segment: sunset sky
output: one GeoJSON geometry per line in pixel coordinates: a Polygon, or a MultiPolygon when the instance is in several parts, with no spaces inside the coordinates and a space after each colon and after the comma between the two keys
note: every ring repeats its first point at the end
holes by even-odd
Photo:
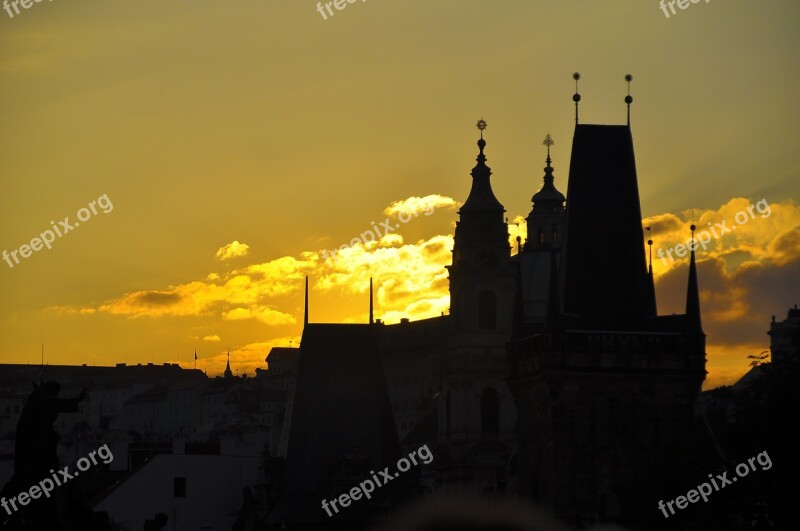
{"type": "MultiPolygon", "coordinates": [[[[390,322],[436,316],[449,307],[447,272],[457,209],[469,192],[478,136],[474,123],[483,116],[494,190],[511,221],[530,212],[530,196],[541,187],[545,134],[552,134],[556,186],[566,195],[574,117],[572,72],[579,70],[582,123],[625,123],[625,74],[632,73],[632,122],[644,224],[653,226],[656,248],[668,249],[687,239],[692,212],[701,231],[723,221],[734,226],[737,213],[760,201],[769,206],[698,252],[703,322],[708,338],[708,387],[735,381],[747,368],[746,355],[768,349],[770,316],[784,319],[789,306],[800,303],[800,156],[798,149],[800,5],[796,0],[700,2],[667,18],[654,0],[559,1],[372,0],[354,3],[324,20],[312,0],[213,2],[58,0],[36,3],[12,18],[0,10],[0,251],[13,252],[85,207],[84,222],[12,267],[0,260],[0,362],[39,363],[42,342],[49,364],[179,363],[192,368],[194,350],[210,375],[222,371],[229,346],[234,370],[254,374],[271,346],[297,344],[302,328],[303,277],[310,275],[312,322],[366,322],[369,276],[376,280],[376,316],[390,322]],[[348,243],[387,218],[400,227],[376,242],[355,245],[326,262],[321,253],[348,243]]],[[[683,313],[688,265],[685,258],[655,260],[659,313],[683,313]]]]}

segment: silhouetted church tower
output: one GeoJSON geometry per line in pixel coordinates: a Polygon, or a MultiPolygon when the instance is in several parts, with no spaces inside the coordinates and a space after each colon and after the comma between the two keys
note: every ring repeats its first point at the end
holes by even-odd
{"type": "Polygon", "coordinates": [[[506,345],[510,338],[515,280],[515,268],[510,260],[511,251],[507,225],[504,218],[505,209],[495,196],[490,183],[491,170],[486,164],[484,131],[487,122],[480,120],[477,125],[481,132],[477,164],[472,171],[472,186],[468,198],[459,211],[455,232],[452,265],[448,266],[450,281],[451,307],[450,312],[451,330],[442,370],[443,403],[439,410],[439,440],[446,443],[450,455],[442,474],[442,483],[468,483],[481,490],[502,490],[505,483],[504,470],[510,455],[516,447],[514,429],[516,421],[516,408],[505,380],[507,368],[505,363],[506,345]]]}
{"type": "MultiPolygon", "coordinates": [[[[575,93],[576,117],[567,194],[565,232],[558,255],[552,252],[545,322],[517,315],[509,352],[510,372],[508,381],[519,410],[519,483],[522,493],[551,507],[560,515],[575,522],[614,521],[621,517],[630,523],[662,518],[654,509],[659,489],[679,490],[678,484],[669,482],[687,468],[692,446],[693,407],[705,376],[705,339],[700,320],[699,293],[694,251],[690,263],[685,315],[657,316],[652,276],[647,267],[629,110],[627,125],[579,124],[577,110],[580,95],[575,93]]],[[[549,243],[536,237],[532,246],[530,238],[525,250],[549,243]]],[[[630,93],[625,100],[630,109],[630,93]]]]}
{"type": "Polygon", "coordinates": [[[505,331],[509,330],[513,293],[514,274],[509,262],[510,252],[508,229],[504,217],[505,209],[495,196],[490,183],[491,169],[487,166],[484,151],[486,143],[482,135],[487,123],[481,119],[477,124],[482,133],[478,142],[479,152],[476,165],[472,171],[472,186],[468,198],[459,211],[459,220],[456,224],[452,265],[447,267],[450,276],[451,314],[454,318],[456,330],[463,333],[491,331],[505,331]]]}
{"type": "Polygon", "coordinates": [[[550,297],[550,288],[551,278],[557,271],[564,234],[565,218],[565,196],[555,187],[554,169],[551,164],[550,149],[555,143],[548,133],[543,143],[548,148],[542,188],[531,197],[532,209],[526,219],[528,237],[521,252],[511,259],[519,265],[518,300],[521,315],[516,316],[523,322],[543,324],[546,319],[550,297]]]}
{"type": "Polygon", "coordinates": [[[230,362],[230,349],[228,349],[227,355],[227,359],[226,368],[223,374],[224,378],[231,378],[233,377],[233,373],[231,369],[230,362]]]}
{"type": "Polygon", "coordinates": [[[528,236],[525,243],[525,250],[529,250],[558,247],[563,237],[563,228],[566,197],[554,186],[554,170],[551,165],[550,148],[555,143],[548,133],[543,143],[547,148],[546,166],[544,169],[543,186],[531,199],[533,207],[526,219],[526,223],[528,236]]]}

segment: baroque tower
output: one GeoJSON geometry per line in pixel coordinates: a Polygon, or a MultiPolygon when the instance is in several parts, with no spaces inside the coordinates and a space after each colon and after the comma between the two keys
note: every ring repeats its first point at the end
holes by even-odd
{"type": "Polygon", "coordinates": [[[439,441],[446,444],[449,457],[442,472],[442,483],[467,483],[482,491],[504,491],[506,482],[505,472],[508,461],[516,446],[515,428],[516,408],[506,382],[506,344],[510,340],[515,280],[515,268],[511,262],[508,229],[504,217],[505,209],[495,196],[490,183],[491,170],[486,164],[484,130],[487,122],[481,120],[477,123],[481,133],[477,163],[472,172],[472,186],[468,198],[459,211],[455,232],[452,265],[448,266],[450,281],[451,307],[450,313],[451,329],[441,371],[444,395],[439,412],[439,441]]]}

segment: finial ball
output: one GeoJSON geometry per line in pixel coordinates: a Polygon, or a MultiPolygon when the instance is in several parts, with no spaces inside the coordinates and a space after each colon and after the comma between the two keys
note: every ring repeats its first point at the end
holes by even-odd
{"type": "Polygon", "coordinates": [[[486,129],[487,127],[487,123],[485,120],[481,119],[477,122],[477,124],[476,125],[478,129],[482,131],[486,129]]]}
{"type": "Polygon", "coordinates": [[[696,230],[696,225],[694,224],[693,223],[690,227],[691,232],[696,230]]]}
{"type": "Polygon", "coordinates": [[[625,77],[625,79],[627,82],[631,82],[633,80],[633,76],[631,74],[627,74],[625,77]]]}
{"type": "Polygon", "coordinates": [[[581,96],[579,93],[575,93],[573,96],[573,100],[576,104],[577,103],[581,100],[581,96]]]}
{"type": "Polygon", "coordinates": [[[572,76],[575,81],[579,80],[581,78],[580,73],[576,72],[572,74],[574,75],[572,76]]]}
{"type": "Polygon", "coordinates": [[[629,106],[633,101],[633,100],[632,96],[629,95],[625,97],[625,101],[629,106]]]}
{"type": "Polygon", "coordinates": [[[650,238],[647,242],[649,246],[652,246],[653,244],[653,240],[651,239],[650,238]]]}

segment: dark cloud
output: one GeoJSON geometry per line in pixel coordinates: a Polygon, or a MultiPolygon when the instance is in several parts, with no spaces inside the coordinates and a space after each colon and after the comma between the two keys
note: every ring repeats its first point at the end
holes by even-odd
{"type": "Polygon", "coordinates": [[[135,302],[143,305],[160,307],[173,305],[179,303],[182,298],[180,295],[174,292],[148,291],[136,294],[135,302]]]}

